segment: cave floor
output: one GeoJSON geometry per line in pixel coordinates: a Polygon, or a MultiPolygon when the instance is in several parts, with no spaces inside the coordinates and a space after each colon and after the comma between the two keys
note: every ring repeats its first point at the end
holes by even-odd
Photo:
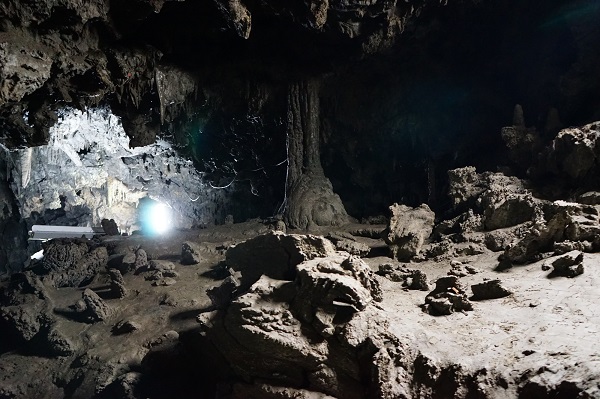
{"type": "MultiPolygon", "coordinates": [[[[390,325],[390,330],[405,344],[441,364],[451,364],[473,373],[479,370],[482,380],[493,375],[498,381],[484,385],[504,387],[497,393],[486,391],[486,397],[517,397],[515,381],[527,380],[540,386],[555,386],[570,380],[587,387],[591,397],[600,397],[600,342],[597,338],[600,327],[600,254],[584,254],[585,273],[574,278],[552,277],[540,267],[548,260],[498,271],[497,253],[488,253],[451,259],[476,268],[477,273],[459,278],[464,287],[490,279],[499,279],[513,294],[504,298],[473,302],[473,311],[459,312],[446,316],[431,316],[420,309],[428,292],[404,289],[401,284],[377,275],[385,296],[382,305],[390,325]]],[[[37,391],[40,398],[85,397],[87,392],[81,392],[88,376],[77,374],[79,366],[97,364],[94,385],[99,386],[127,370],[139,370],[148,366],[141,363],[149,351],[168,346],[187,334],[198,334],[197,316],[212,306],[205,290],[221,283],[215,271],[223,260],[226,247],[265,232],[261,223],[244,223],[192,231],[182,231],[160,238],[137,236],[104,238],[107,243],[145,248],[150,258],[172,261],[178,274],[173,285],[155,286],[140,275],[126,274],[124,278],[129,293],[124,299],[106,299],[113,312],[106,321],[90,324],[71,319],[66,312],[59,312],[78,302],[85,287],[47,289],[58,320],[58,327],[78,349],[78,356],[51,358],[28,355],[27,347],[0,355],[0,397],[30,397],[30,392],[37,391]],[[203,244],[203,261],[194,265],[181,265],[181,245],[186,240],[203,244]],[[134,322],[139,327],[134,332],[116,335],[112,332],[115,325],[122,320],[134,322]]],[[[431,282],[453,269],[450,260],[406,264],[410,268],[423,270],[431,282]]],[[[381,264],[398,263],[387,257],[363,258],[375,272],[381,264]]],[[[101,273],[88,287],[100,293],[108,280],[101,273]]],[[[372,247],[382,246],[377,240],[364,239],[372,247]]],[[[179,395],[188,394],[184,386],[179,395]]]]}

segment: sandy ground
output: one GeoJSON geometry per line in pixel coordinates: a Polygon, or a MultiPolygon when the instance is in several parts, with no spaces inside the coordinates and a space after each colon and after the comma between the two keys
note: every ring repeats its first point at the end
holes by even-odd
{"type": "MultiPolygon", "coordinates": [[[[380,278],[385,293],[383,307],[388,313],[392,329],[397,336],[431,359],[455,363],[468,370],[496,370],[508,381],[530,380],[553,387],[564,381],[580,381],[586,378],[592,387],[588,392],[593,397],[600,397],[600,342],[598,335],[600,323],[600,254],[586,254],[584,261],[585,273],[575,278],[549,277],[550,271],[543,271],[541,265],[552,258],[529,265],[514,267],[501,272],[494,271],[498,264],[497,254],[490,253],[460,259],[481,270],[476,274],[462,277],[461,281],[470,296],[470,285],[480,283],[487,279],[500,279],[504,287],[514,294],[504,298],[480,301],[474,301],[474,310],[450,315],[433,317],[422,312],[419,308],[428,292],[402,290],[401,284],[380,278]]],[[[450,261],[437,263],[429,262],[410,265],[424,271],[432,281],[451,270],[450,261]]],[[[390,262],[387,258],[367,259],[370,266],[390,262]]]]}

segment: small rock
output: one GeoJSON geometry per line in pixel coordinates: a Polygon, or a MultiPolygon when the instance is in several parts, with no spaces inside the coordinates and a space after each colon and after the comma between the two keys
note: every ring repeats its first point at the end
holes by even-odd
{"type": "Polygon", "coordinates": [[[115,335],[119,335],[128,333],[141,329],[141,325],[138,323],[134,321],[128,320],[120,320],[111,330],[111,332],[115,335]]]}
{"type": "Polygon", "coordinates": [[[120,235],[120,233],[117,224],[114,219],[102,219],[101,224],[105,234],[109,236],[116,236],[120,235]]]}
{"type": "Polygon", "coordinates": [[[175,265],[173,262],[162,260],[153,260],[149,261],[149,269],[152,270],[164,271],[169,270],[175,270],[175,265]]]}
{"type": "Polygon", "coordinates": [[[169,277],[174,278],[179,277],[179,273],[173,270],[166,270],[162,272],[162,275],[165,277],[169,277]]]}
{"type": "Polygon", "coordinates": [[[82,293],[82,298],[86,306],[86,311],[88,320],[94,322],[106,320],[110,316],[111,312],[110,308],[95,292],[88,288],[82,293]]]}
{"type": "Polygon", "coordinates": [[[157,281],[155,281],[151,284],[154,286],[169,286],[173,285],[177,282],[175,279],[167,277],[157,281]]]}
{"type": "Polygon", "coordinates": [[[171,306],[172,307],[177,307],[178,305],[177,299],[172,295],[169,293],[167,293],[162,296],[160,300],[159,305],[171,306]]]}
{"type": "Polygon", "coordinates": [[[552,268],[548,263],[544,262],[541,267],[542,270],[544,271],[548,271],[552,269],[552,268]]]}
{"type": "Polygon", "coordinates": [[[140,270],[146,269],[148,266],[148,257],[146,251],[141,248],[136,251],[135,257],[136,256],[135,264],[134,265],[134,269],[136,272],[140,270]]]}
{"type": "Polygon", "coordinates": [[[121,261],[121,264],[119,268],[122,274],[126,273],[132,270],[134,270],[136,261],[136,254],[132,252],[129,252],[124,255],[121,261]]]}
{"type": "Polygon", "coordinates": [[[428,280],[426,275],[423,271],[419,270],[413,270],[410,275],[406,282],[406,284],[409,289],[427,291],[431,288],[429,288],[428,280]]]}
{"type": "Polygon", "coordinates": [[[116,269],[109,269],[108,272],[111,280],[110,284],[110,288],[112,296],[116,298],[124,298],[127,294],[127,289],[125,286],[125,282],[122,275],[120,271],[116,269]]]}
{"type": "Polygon", "coordinates": [[[458,277],[454,276],[449,276],[447,277],[443,277],[437,280],[435,289],[426,296],[423,308],[432,315],[448,315],[457,311],[467,311],[473,309],[472,305],[468,299],[462,286],[459,282],[458,277]]]}
{"type": "Polygon", "coordinates": [[[583,262],[584,254],[579,251],[572,251],[558,258],[551,263],[554,268],[554,273],[558,275],[571,278],[584,273],[583,262]]]}
{"type": "Polygon", "coordinates": [[[496,279],[473,285],[471,287],[473,294],[472,300],[478,300],[493,299],[505,297],[513,294],[508,290],[502,287],[500,280],[496,279]]]}
{"type": "Polygon", "coordinates": [[[163,272],[159,271],[153,271],[145,275],[144,279],[147,281],[157,281],[163,278],[164,277],[163,272]]]}
{"type": "Polygon", "coordinates": [[[189,242],[187,241],[182,244],[181,263],[185,265],[193,265],[201,262],[200,252],[195,243],[189,242]]]}

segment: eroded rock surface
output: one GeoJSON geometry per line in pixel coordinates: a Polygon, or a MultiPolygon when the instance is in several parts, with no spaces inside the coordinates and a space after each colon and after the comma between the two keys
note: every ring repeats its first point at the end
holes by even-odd
{"type": "Polygon", "coordinates": [[[425,242],[432,233],[434,223],[435,215],[427,205],[423,204],[416,208],[412,208],[405,205],[397,204],[390,206],[391,215],[388,227],[383,233],[385,241],[389,245],[392,256],[402,261],[406,261],[420,253],[425,242]]]}
{"type": "Polygon", "coordinates": [[[47,242],[43,246],[45,255],[41,265],[41,271],[44,275],[44,280],[48,280],[53,285],[57,287],[76,287],[89,282],[99,271],[106,268],[108,260],[108,253],[106,248],[101,246],[94,248],[90,246],[86,240],[52,240],[47,242]]]}

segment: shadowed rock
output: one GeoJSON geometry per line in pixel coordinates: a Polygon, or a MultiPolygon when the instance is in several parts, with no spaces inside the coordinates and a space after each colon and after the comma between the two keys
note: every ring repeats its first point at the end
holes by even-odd
{"type": "Polygon", "coordinates": [[[425,301],[424,309],[432,315],[448,315],[454,312],[461,311],[468,311],[473,310],[472,304],[469,301],[461,284],[456,276],[449,276],[447,277],[443,277],[437,280],[435,289],[426,296],[425,301]]]}
{"type": "Polygon", "coordinates": [[[470,300],[478,300],[495,299],[505,297],[511,295],[512,293],[501,285],[501,280],[490,280],[485,282],[473,285],[471,287],[473,294],[470,300]]]}

